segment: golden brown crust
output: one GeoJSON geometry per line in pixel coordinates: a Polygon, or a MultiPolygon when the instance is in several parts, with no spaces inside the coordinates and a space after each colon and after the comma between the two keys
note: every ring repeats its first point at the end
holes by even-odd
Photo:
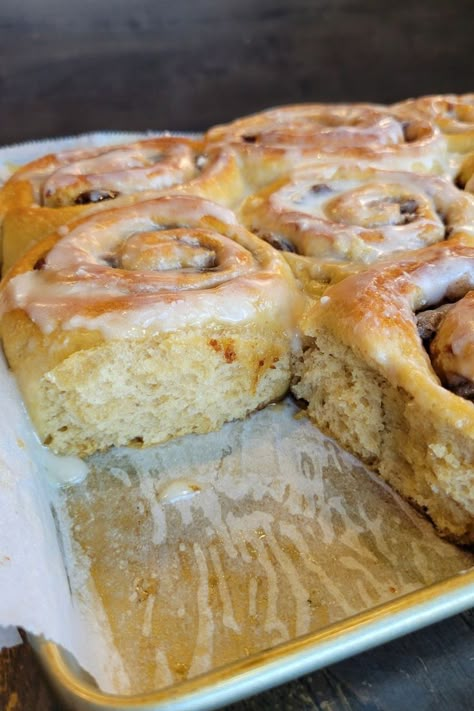
{"type": "Polygon", "coordinates": [[[275,108],[236,120],[226,125],[216,126],[208,131],[205,138],[208,145],[231,146],[242,158],[247,181],[255,187],[261,187],[298,166],[309,163],[330,161],[382,166],[389,165],[392,169],[415,170],[422,172],[442,172],[446,159],[446,142],[434,124],[419,116],[404,118],[387,107],[369,104],[300,104],[275,108]]]}
{"type": "Polygon", "coordinates": [[[474,199],[455,186],[447,178],[348,165],[340,166],[322,164],[301,168],[249,196],[240,207],[239,216],[245,226],[260,237],[281,250],[296,272],[308,274],[308,283],[318,285],[321,293],[329,283],[336,282],[376,261],[387,259],[390,255],[410,251],[442,240],[472,241],[474,237],[474,199]]]}
{"type": "Polygon", "coordinates": [[[465,391],[472,400],[474,389],[474,291],[470,291],[455,303],[447,305],[446,311],[442,315],[429,349],[431,360],[437,374],[445,386],[452,389],[459,394],[465,391]]]}
{"type": "Polygon", "coordinates": [[[400,261],[390,261],[353,276],[329,289],[322,304],[318,304],[307,318],[306,326],[312,334],[317,327],[332,324],[332,328],[343,342],[356,349],[367,362],[380,368],[388,379],[396,378],[398,383],[413,389],[413,395],[423,400],[432,398],[434,406],[437,398],[448,398],[453,404],[456,412],[474,413],[472,404],[453,395],[443,388],[434,374],[417,332],[414,313],[451,298],[458,287],[465,293],[474,288],[474,247],[453,242],[441,243],[407,255],[400,261]],[[423,376],[429,391],[424,391],[418,378],[423,376]]]}
{"type": "Polygon", "coordinates": [[[449,153],[474,149],[471,117],[474,95],[423,98],[391,107],[371,105],[294,105],[270,110],[208,130],[204,140],[170,138],[148,139],[132,146],[46,156],[19,170],[0,192],[0,217],[3,221],[4,266],[10,268],[0,289],[5,350],[42,439],[57,451],[84,454],[116,444],[152,444],[189,432],[208,432],[285,394],[294,369],[296,396],[310,400],[309,410],[317,425],[372,467],[417,507],[426,509],[442,533],[460,542],[473,542],[474,404],[449,389],[453,381],[472,378],[463,367],[472,355],[460,347],[461,363],[453,363],[453,339],[464,344],[466,316],[453,308],[430,345],[418,335],[415,312],[458,298],[474,286],[474,199],[469,193],[474,162],[449,153]],[[319,303],[303,319],[305,354],[290,367],[295,325],[308,301],[297,292],[289,265],[301,290],[319,303]],[[247,233],[231,213],[216,205],[204,207],[201,198],[210,198],[223,205],[241,206],[239,219],[261,239],[247,233]],[[91,191],[109,191],[99,203],[81,204],[91,191]],[[451,183],[456,170],[464,193],[451,183]],[[444,177],[420,175],[442,172],[444,177]]]}
{"type": "Polygon", "coordinates": [[[463,245],[440,243],[406,256],[403,260],[373,267],[329,288],[321,301],[307,316],[304,331],[311,339],[311,345],[298,368],[299,378],[294,388],[296,395],[309,401],[310,414],[317,424],[375,469],[402,494],[427,511],[439,529],[452,538],[465,543],[474,543],[474,404],[450,391],[440,383],[417,329],[415,313],[461,295],[474,288],[474,248],[463,245]]]}

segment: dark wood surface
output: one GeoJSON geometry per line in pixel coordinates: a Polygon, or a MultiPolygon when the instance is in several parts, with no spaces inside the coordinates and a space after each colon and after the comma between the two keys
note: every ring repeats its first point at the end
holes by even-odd
{"type": "MultiPolygon", "coordinates": [[[[2,0],[0,8],[0,144],[98,129],[200,129],[271,105],[303,101],[390,101],[427,93],[473,91],[472,42],[474,7],[472,0],[437,1],[323,0],[116,0],[111,2],[48,0],[2,0]]],[[[235,711],[271,709],[397,711],[405,709],[451,711],[474,708],[474,615],[472,611],[231,707],[235,711]]],[[[50,694],[28,645],[7,651],[0,656],[0,709],[7,711],[50,711],[61,708],[50,694]]]]}
{"type": "MultiPolygon", "coordinates": [[[[228,707],[228,711],[470,711],[474,708],[474,614],[473,610],[355,657],[228,707]]],[[[52,694],[45,682],[32,651],[27,645],[10,650],[5,650],[0,656],[0,710],[5,711],[58,711],[64,707],[52,694]]]]}
{"type": "Polygon", "coordinates": [[[389,102],[417,94],[473,91],[472,32],[474,25],[474,3],[470,0],[361,0],[145,0],[101,2],[94,0],[20,0],[2,0],[0,7],[0,144],[95,129],[199,129],[270,105],[299,101],[374,101],[389,102]]]}

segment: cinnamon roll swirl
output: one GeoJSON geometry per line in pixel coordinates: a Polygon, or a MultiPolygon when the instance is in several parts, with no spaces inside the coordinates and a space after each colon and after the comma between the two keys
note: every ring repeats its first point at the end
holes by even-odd
{"type": "Polygon", "coordinates": [[[474,150],[474,93],[459,95],[450,94],[426,96],[401,102],[395,105],[394,109],[412,118],[417,116],[433,121],[446,137],[450,151],[463,153],[474,150]]]}
{"type": "Polygon", "coordinates": [[[284,395],[289,385],[291,351],[301,299],[288,266],[277,251],[242,228],[231,211],[210,201],[186,195],[171,195],[89,216],[45,239],[29,251],[6,276],[0,292],[2,337],[7,360],[17,377],[33,422],[43,442],[59,453],[87,454],[116,445],[149,445],[192,432],[206,432],[217,429],[225,422],[242,416],[284,395]]]}
{"type": "Polygon", "coordinates": [[[470,291],[465,296],[455,303],[449,303],[437,310],[434,322],[430,321],[431,331],[428,337],[431,341],[428,349],[433,367],[441,381],[448,389],[465,398],[474,401],[474,291],[470,291]]]}
{"type": "Polygon", "coordinates": [[[323,285],[338,280],[351,272],[395,253],[417,249],[445,239],[459,239],[472,240],[474,236],[474,199],[455,187],[448,178],[349,166],[320,165],[303,168],[248,197],[240,209],[241,220],[248,229],[283,252],[298,274],[306,273],[309,280],[323,285]]]}
{"type": "Polygon", "coordinates": [[[462,162],[457,173],[455,181],[458,187],[470,193],[474,193],[474,152],[468,155],[462,162]]]}
{"type": "Polygon", "coordinates": [[[162,136],[137,142],[83,150],[76,150],[47,155],[20,168],[5,185],[0,193],[0,219],[3,218],[3,253],[4,271],[31,245],[59,227],[87,212],[94,212],[152,197],[169,188],[209,198],[231,207],[242,197],[243,185],[238,159],[231,151],[207,150],[201,141],[183,137],[162,136]]]}
{"type": "Polygon", "coordinates": [[[459,542],[473,544],[474,536],[474,248],[458,244],[440,243],[352,276],[330,288],[305,320],[304,329],[309,339],[309,346],[296,368],[295,394],[309,403],[309,414],[320,427],[381,474],[383,478],[404,496],[426,512],[443,534],[459,542]]]}
{"type": "Polygon", "coordinates": [[[239,119],[229,124],[213,127],[206,134],[206,145],[230,145],[242,156],[247,178],[254,187],[262,186],[300,165],[310,162],[344,161],[383,166],[389,163],[393,169],[414,170],[422,172],[442,172],[446,158],[446,143],[439,130],[429,121],[421,117],[401,117],[394,111],[382,106],[366,104],[308,104],[279,107],[239,119]]]}

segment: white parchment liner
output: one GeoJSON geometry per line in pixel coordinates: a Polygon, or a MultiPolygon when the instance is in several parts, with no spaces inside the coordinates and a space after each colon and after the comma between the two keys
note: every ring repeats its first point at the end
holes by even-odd
{"type": "MultiPolygon", "coordinates": [[[[474,556],[438,538],[431,525],[331,441],[321,435],[289,402],[267,408],[242,422],[227,424],[220,433],[188,437],[146,451],[120,449],[91,458],[89,476],[82,482],[60,489],[47,478],[41,448],[36,445],[12,379],[0,362],[0,626],[0,646],[17,643],[16,625],[52,640],[71,651],[104,691],[136,694],[168,685],[330,624],[471,567],[474,556]]],[[[138,137],[98,134],[60,143],[44,142],[0,151],[0,172],[5,177],[14,166],[51,150],[78,145],[95,145],[138,137]]]]}

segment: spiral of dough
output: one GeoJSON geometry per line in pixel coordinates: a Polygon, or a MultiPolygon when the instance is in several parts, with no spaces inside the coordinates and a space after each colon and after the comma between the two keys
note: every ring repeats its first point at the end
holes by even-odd
{"type": "Polygon", "coordinates": [[[294,393],[309,403],[308,411],[319,427],[368,464],[405,497],[429,515],[442,533],[459,542],[474,543],[474,480],[473,457],[474,425],[472,397],[474,390],[467,377],[472,371],[472,295],[474,287],[474,247],[457,243],[441,242],[383,263],[379,263],[330,287],[305,320],[304,329],[309,344],[296,374],[294,393]],[[440,353],[444,357],[445,378],[436,359],[440,353]]]}
{"type": "Polygon", "coordinates": [[[446,156],[446,143],[440,132],[432,122],[420,116],[402,117],[397,112],[382,106],[366,104],[309,104],[305,105],[293,105],[272,109],[236,120],[228,124],[211,128],[206,135],[206,144],[230,145],[243,156],[249,181],[261,185],[291,169],[308,162],[335,160],[355,162],[384,166],[389,162],[392,167],[398,169],[414,169],[424,172],[441,172],[446,156]]]}
{"type": "Polygon", "coordinates": [[[188,195],[169,195],[85,218],[69,229],[65,228],[39,244],[24,257],[10,274],[3,289],[3,310],[23,309],[44,332],[52,332],[59,324],[63,328],[84,327],[122,336],[156,330],[171,330],[190,324],[196,325],[207,320],[230,322],[242,321],[271,306],[276,312],[289,310],[288,285],[291,280],[288,268],[277,252],[242,228],[231,211],[212,202],[188,195]]]}
{"type": "Polygon", "coordinates": [[[212,178],[224,179],[226,171],[226,160],[230,159],[229,155],[223,156],[217,151],[207,153],[201,140],[184,137],[162,136],[126,144],[110,145],[98,148],[67,151],[47,155],[20,168],[12,177],[6,187],[6,192],[24,182],[30,186],[30,201],[38,206],[51,207],[92,204],[142,192],[155,192],[193,181],[195,186],[205,185],[212,178]]]}
{"type": "Polygon", "coordinates": [[[418,249],[433,243],[462,236],[468,239],[473,235],[474,213],[474,201],[471,196],[458,189],[446,178],[370,168],[364,169],[354,166],[339,167],[323,165],[303,168],[248,197],[241,209],[242,221],[249,229],[281,250],[325,261],[334,261],[357,264],[368,264],[397,252],[418,249]]]}
{"type": "Polygon", "coordinates": [[[450,151],[463,153],[474,150],[474,93],[460,95],[451,94],[426,96],[401,102],[395,105],[394,109],[408,117],[420,117],[434,122],[446,137],[450,151]]]}
{"type": "Polygon", "coordinates": [[[241,227],[229,209],[193,195],[169,195],[89,216],[48,237],[29,251],[6,276],[0,292],[0,309],[3,343],[8,362],[16,375],[33,422],[42,440],[57,452],[86,454],[120,444],[149,445],[192,432],[209,432],[284,395],[290,382],[290,357],[297,330],[301,298],[288,265],[277,251],[241,227]]]}
{"type": "Polygon", "coordinates": [[[58,228],[83,215],[155,197],[171,188],[176,191],[208,198],[225,205],[232,206],[241,199],[244,189],[242,174],[237,156],[230,149],[206,148],[201,140],[184,137],[162,136],[134,142],[91,149],[68,151],[47,155],[17,170],[0,192],[0,219],[3,223],[3,267],[4,272],[32,245],[58,228]]]}

